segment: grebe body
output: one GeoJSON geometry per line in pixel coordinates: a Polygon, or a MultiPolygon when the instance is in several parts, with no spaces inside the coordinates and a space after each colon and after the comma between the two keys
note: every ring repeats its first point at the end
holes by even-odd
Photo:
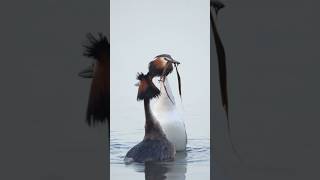
{"type": "Polygon", "coordinates": [[[183,120],[176,107],[175,100],[170,87],[168,77],[164,82],[160,80],[160,90],[161,94],[154,104],[154,111],[153,111],[156,118],[159,122],[161,126],[169,141],[173,143],[175,146],[176,151],[183,151],[186,149],[187,141],[187,137],[185,125],[183,120]]]}
{"type": "Polygon", "coordinates": [[[139,163],[151,161],[170,161],[174,160],[175,154],[175,148],[173,144],[168,140],[159,123],[151,111],[150,102],[151,99],[159,96],[160,90],[154,85],[150,76],[142,74],[138,74],[137,80],[140,80],[138,92],[137,100],[144,100],[145,120],[145,135],[142,141],[129,150],[124,159],[126,163],[135,162],[139,162],[139,163]]]}

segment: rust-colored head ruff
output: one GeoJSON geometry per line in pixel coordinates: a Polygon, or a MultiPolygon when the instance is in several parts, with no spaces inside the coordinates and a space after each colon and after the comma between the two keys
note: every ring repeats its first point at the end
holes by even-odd
{"type": "Polygon", "coordinates": [[[149,72],[148,74],[153,77],[158,76],[166,76],[172,72],[173,70],[173,63],[169,60],[172,60],[172,58],[170,55],[164,54],[162,54],[155,57],[154,60],[149,63],[149,72]]]}
{"type": "MultiPolygon", "coordinates": [[[[154,60],[149,63],[149,69],[148,76],[149,74],[152,78],[158,76],[156,77],[161,77],[161,80],[162,78],[164,82],[167,75],[168,76],[173,70],[173,66],[175,67],[177,74],[179,90],[179,94],[181,98],[181,78],[177,67],[180,63],[172,58],[169,54],[162,54],[155,57],[154,60]]],[[[165,89],[168,95],[168,93],[166,87],[165,88],[165,89]]],[[[170,98],[169,94],[168,97],[170,98]]],[[[173,102],[171,99],[170,100],[173,102]]]]}
{"type": "Polygon", "coordinates": [[[109,124],[110,114],[110,79],[109,81],[110,73],[110,46],[106,36],[99,32],[98,37],[96,37],[90,33],[87,34],[88,44],[83,46],[85,47],[85,51],[82,55],[95,59],[94,65],[92,70],[93,74],[92,77],[93,77],[91,86],[89,99],[86,116],[86,120],[89,125],[94,124],[97,122],[101,122],[104,123],[107,119],[109,124]]]}
{"type": "Polygon", "coordinates": [[[153,98],[158,97],[160,94],[160,90],[156,87],[152,81],[151,77],[149,75],[145,75],[142,73],[138,73],[137,78],[140,82],[139,81],[139,86],[138,91],[137,100],[149,100],[153,98]]]}

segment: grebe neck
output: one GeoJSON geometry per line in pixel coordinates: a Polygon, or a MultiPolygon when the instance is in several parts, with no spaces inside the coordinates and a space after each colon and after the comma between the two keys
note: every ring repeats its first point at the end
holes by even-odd
{"type": "Polygon", "coordinates": [[[153,139],[161,137],[165,137],[165,135],[158,121],[156,120],[151,111],[150,105],[150,101],[149,99],[145,99],[144,100],[145,118],[146,118],[145,127],[145,139],[153,139]]]}

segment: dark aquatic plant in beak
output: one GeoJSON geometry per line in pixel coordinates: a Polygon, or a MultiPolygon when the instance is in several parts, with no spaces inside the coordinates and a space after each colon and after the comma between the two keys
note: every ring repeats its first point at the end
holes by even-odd
{"type": "Polygon", "coordinates": [[[174,64],[177,74],[178,82],[179,92],[180,98],[182,98],[181,87],[181,79],[180,75],[178,71],[178,70],[177,66],[178,68],[178,64],[174,64]]]}
{"type": "MultiPolygon", "coordinates": [[[[210,16],[211,26],[213,32],[216,49],[218,58],[219,74],[220,86],[222,102],[224,108],[226,113],[227,119],[227,125],[228,137],[229,135],[232,150],[236,156],[241,162],[242,160],[240,156],[233,143],[231,133],[231,123],[229,117],[228,92],[227,94],[227,76],[226,57],[224,47],[223,45],[216,26],[215,19],[213,18],[213,14],[214,13],[210,12],[210,16]]],[[[218,11],[224,7],[226,6],[220,1],[218,0],[211,0],[210,3],[210,9],[214,8],[216,16],[218,15],[218,11]]]]}
{"type": "MultiPolygon", "coordinates": [[[[179,73],[178,68],[177,68],[180,63],[180,62],[176,63],[173,63],[173,64],[175,68],[177,73],[178,85],[179,95],[182,100],[181,89],[181,78],[179,73]]],[[[165,73],[168,66],[170,66],[170,63],[172,62],[168,62],[164,70],[163,71],[163,75],[162,73],[161,79],[163,79],[163,83],[165,81],[166,77],[165,73]]],[[[174,103],[170,96],[169,96],[166,86],[164,85],[165,90],[168,97],[172,103],[174,103]]]]}
{"type": "MultiPolygon", "coordinates": [[[[210,13],[211,26],[213,31],[216,48],[217,52],[219,69],[219,74],[221,93],[222,99],[222,103],[224,108],[226,112],[226,114],[228,119],[228,103],[227,84],[227,78],[226,59],[225,50],[218,32],[212,13],[210,13]]],[[[214,5],[215,4],[211,3],[211,7],[214,7],[214,5]]],[[[230,126],[228,122],[228,127],[230,126]]]]}
{"type": "MultiPolygon", "coordinates": [[[[171,98],[167,90],[167,88],[165,84],[164,83],[166,79],[166,76],[170,73],[167,73],[167,69],[171,66],[172,69],[172,65],[171,62],[167,62],[165,68],[164,68],[161,76],[160,77],[160,81],[163,81],[163,85],[166,93],[169,99],[173,104],[174,102],[171,98]]],[[[170,74],[172,71],[171,69],[170,74]]]]}

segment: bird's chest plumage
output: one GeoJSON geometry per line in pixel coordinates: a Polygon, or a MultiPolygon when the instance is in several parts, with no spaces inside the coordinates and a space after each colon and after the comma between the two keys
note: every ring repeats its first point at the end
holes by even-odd
{"type": "Polygon", "coordinates": [[[167,137],[169,141],[173,143],[175,146],[177,151],[181,151],[185,150],[187,141],[187,137],[184,123],[176,109],[175,106],[169,106],[165,104],[164,105],[160,98],[159,101],[155,102],[153,110],[155,118],[159,121],[160,125],[167,137]]]}

